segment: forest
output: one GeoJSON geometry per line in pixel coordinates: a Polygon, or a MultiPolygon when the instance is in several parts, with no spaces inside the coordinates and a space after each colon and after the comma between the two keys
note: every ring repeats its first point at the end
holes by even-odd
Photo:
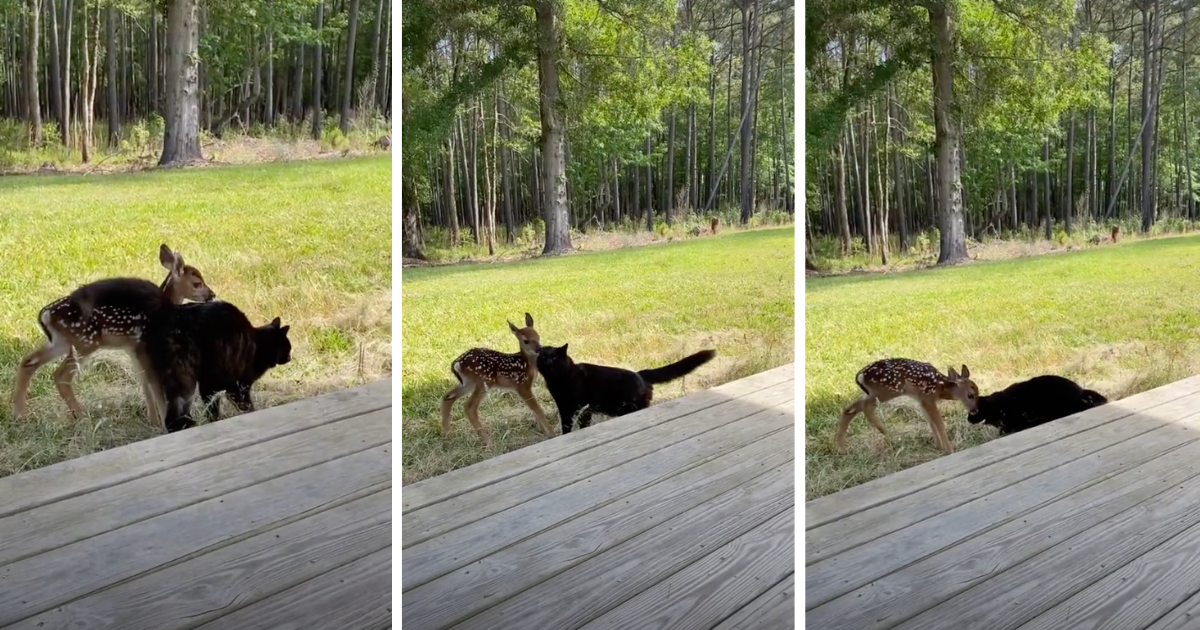
{"type": "Polygon", "coordinates": [[[427,249],[462,249],[493,257],[502,245],[529,241],[546,254],[572,249],[572,234],[590,230],[640,230],[667,234],[712,218],[743,225],[759,220],[786,222],[794,211],[794,12],[791,0],[551,0],[486,2],[416,0],[405,5],[402,18],[403,240],[404,258],[425,260],[427,249]]]}
{"type": "Polygon", "coordinates": [[[329,140],[330,134],[348,135],[361,121],[388,120],[391,106],[391,3],[387,0],[59,0],[0,0],[0,162],[17,161],[24,154],[90,162],[100,154],[148,144],[162,145],[161,163],[184,163],[201,158],[201,139],[234,133],[262,135],[277,131],[280,135],[329,140]]]}
{"type": "Polygon", "coordinates": [[[846,256],[864,256],[886,266],[890,256],[928,247],[941,265],[968,258],[968,243],[989,239],[1042,239],[1066,244],[1116,227],[1144,234],[1189,230],[1196,220],[1197,99],[1200,95],[1200,70],[1194,68],[1200,26],[1194,2],[1089,0],[819,0],[806,5],[806,263],[810,269],[846,256]]]}

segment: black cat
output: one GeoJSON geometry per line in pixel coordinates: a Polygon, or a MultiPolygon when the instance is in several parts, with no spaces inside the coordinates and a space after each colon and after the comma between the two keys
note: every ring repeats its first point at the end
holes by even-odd
{"type": "Polygon", "coordinates": [[[567,354],[568,343],[558,348],[545,346],[538,351],[536,364],[558,408],[563,434],[569,433],[577,413],[580,428],[589,427],[593,411],[613,418],[648,407],[652,400],[654,384],[664,383],[683,377],[715,357],[715,350],[705,350],[691,355],[677,362],[655,369],[633,371],[620,368],[574,362],[567,354]]]}
{"type": "Polygon", "coordinates": [[[1043,375],[1012,385],[1005,389],[977,399],[977,409],[968,415],[968,420],[973,424],[984,423],[998,428],[1001,436],[1027,429],[1107,403],[1107,399],[1097,392],[1083,388],[1069,379],[1054,375],[1043,375]]]}

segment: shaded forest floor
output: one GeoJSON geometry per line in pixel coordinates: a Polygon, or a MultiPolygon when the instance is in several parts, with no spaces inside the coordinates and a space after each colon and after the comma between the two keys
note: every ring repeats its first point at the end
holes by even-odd
{"type": "MultiPolygon", "coordinates": [[[[158,244],[166,243],[199,269],[220,298],[238,306],[257,325],[278,316],[289,326],[294,360],[267,373],[254,390],[255,404],[262,408],[383,377],[391,372],[391,156],[342,160],[116,174],[100,178],[0,177],[0,380],[0,475],[10,474],[158,435],[163,428],[148,425],[138,384],[124,353],[101,351],[86,360],[75,388],[88,416],[73,422],[52,383],[53,364],[38,372],[32,384],[29,419],[14,423],[11,400],[16,366],[21,357],[45,341],[36,319],[39,308],[87,281],[114,276],[136,276],[159,282],[166,273],[158,264],[158,244]]],[[[225,415],[236,413],[226,402],[225,415]]]]}
{"type": "MultiPolygon", "coordinates": [[[[569,344],[569,353],[578,361],[643,369],[665,364],[704,348],[715,348],[719,356],[688,377],[655,388],[655,401],[667,400],[795,361],[795,229],[789,227],[729,233],[650,248],[628,249],[489,265],[445,266],[408,269],[403,275],[403,338],[402,397],[403,484],[436,475],[545,439],[537,429],[531,412],[512,391],[492,391],[480,407],[480,416],[496,440],[494,451],[486,451],[466,419],[462,401],[453,407],[454,433],[446,440],[440,434],[440,399],[455,383],[449,364],[464,351],[477,345],[515,353],[517,343],[504,321],[520,322],[525,312],[532,314],[544,345],[569,344]]],[[[558,412],[539,377],[533,389],[554,427],[559,427],[558,412]]]]}
{"type": "MultiPolygon", "coordinates": [[[[107,144],[107,128],[102,121],[96,121],[91,160],[84,164],[78,137],[70,149],[65,147],[54,122],[45,123],[42,146],[31,146],[29,127],[22,121],[0,120],[0,175],[48,174],[61,173],[82,174],[138,171],[156,167],[162,148],[162,119],[129,122],[122,128],[120,141],[115,147],[107,144]]],[[[204,160],[212,165],[235,165],[365,156],[385,152],[378,140],[390,133],[390,122],[376,115],[356,117],[348,134],[341,133],[336,116],[325,118],[320,140],[311,137],[311,121],[294,124],[283,122],[269,129],[260,125],[244,128],[232,127],[219,137],[201,131],[201,149],[204,160]]]]}
{"type": "MultiPolygon", "coordinates": [[[[1000,261],[1111,246],[1111,226],[1120,226],[1119,243],[1186,235],[1200,230],[1200,224],[1178,219],[1163,220],[1154,225],[1148,234],[1141,234],[1139,219],[1130,219],[1117,222],[1077,225],[1069,235],[1060,223],[1052,230],[1052,238],[1047,241],[1043,230],[1006,231],[999,235],[967,240],[967,247],[972,262],[1000,261]]],[[[911,236],[909,251],[900,254],[898,237],[892,234],[888,249],[888,265],[883,265],[878,254],[868,254],[861,238],[853,238],[852,255],[842,257],[838,238],[826,236],[817,237],[811,244],[814,259],[820,272],[806,272],[806,277],[820,277],[861,274],[893,273],[935,267],[938,253],[938,233],[936,229],[911,236]]]]}
{"type": "MultiPolygon", "coordinates": [[[[861,415],[851,425],[849,452],[838,454],[834,438],[839,411],[860,393],[853,380],[858,369],[877,359],[898,356],[930,362],[943,370],[966,363],[984,395],[1038,374],[1057,373],[1117,400],[1200,372],[1200,293],[1195,290],[1200,263],[1200,236],[1148,239],[1045,257],[991,262],[886,275],[874,274],[806,279],[805,357],[806,499],[828,494],[939,457],[927,423],[914,403],[902,400],[880,406],[880,413],[894,439],[889,446],[861,415]]],[[[959,450],[995,438],[994,428],[970,425],[960,404],[946,402],[941,405],[950,434],[959,450]]]]}
{"type": "MultiPolygon", "coordinates": [[[[610,224],[603,228],[593,227],[586,231],[571,229],[572,244],[577,253],[607,251],[712,237],[710,218],[717,215],[720,219],[717,235],[766,229],[773,229],[794,224],[794,216],[778,211],[761,211],[754,214],[746,225],[740,225],[736,208],[729,208],[722,212],[703,215],[696,213],[680,213],[669,227],[662,218],[657,218],[652,232],[643,222],[625,221],[618,224],[610,224]]],[[[441,228],[427,228],[424,235],[425,246],[423,251],[429,262],[404,259],[404,266],[437,266],[467,263],[489,263],[518,261],[540,256],[544,245],[545,227],[539,218],[532,223],[515,229],[510,243],[501,224],[496,226],[497,240],[495,254],[489,254],[486,243],[476,244],[469,229],[463,225],[460,232],[461,245],[451,248],[448,230],[441,228]]]]}

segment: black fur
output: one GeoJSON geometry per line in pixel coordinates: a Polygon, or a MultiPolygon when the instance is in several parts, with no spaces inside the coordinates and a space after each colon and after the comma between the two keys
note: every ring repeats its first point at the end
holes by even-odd
{"type": "Polygon", "coordinates": [[[1083,388],[1069,379],[1054,375],[1042,375],[1010,386],[1005,389],[989,395],[979,397],[977,410],[968,415],[968,421],[974,424],[982,423],[997,427],[1002,436],[1044,424],[1107,403],[1107,399],[1097,392],[1083,388]]]}
{"type": "Polygon", "coordinates": [[[290,362],[291,344],[287,337],[289,326],[280,326],[279,318],[264,326],[254,327],[238,308],[226,302],[208,302],[176,306],[151,319],[146,328],[144,347],[154,377],[167,401],[165,422],[168,433],[195,425],[191,412],[191,398],[199,386],[205,415],[209,412],[218,393],[224,391],[239,410],[245,412],[254,410],[249,389],[268,369],[290,362]]]}
{"type": "Polygon", "coordinates": [[[68,297],[73,307],[81,312],[85,318],[97,307],[105,306],[128,310],[142,314],[148,318],[155,317],[173,306],[160,286],[142,278],[109,278],[82,285],[73,291],[68,297]]]}
{"type": "Polygon", "coordinates": [[[714,350],[705,350],[663,367],[636,372],[620,368],[583,363],[575,363],[567,354],[568,343],[559,348],[544,346],[539,350],[536,364],[558,408],[563,434],[570,433],[574,419],[578,413],[580,429],[589,427],[593,412],[615,417],[649,407],[653,395],[653,385],[681,378],[712,359],[716,354],[714,350]]]}

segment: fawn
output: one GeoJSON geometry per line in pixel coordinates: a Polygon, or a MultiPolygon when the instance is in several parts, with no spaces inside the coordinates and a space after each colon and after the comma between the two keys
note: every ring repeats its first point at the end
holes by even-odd
{"type": "Polygon", "coordinates": [[[467,351],[453,361],[451,368],[460,383],[443,396],[441,407],[442,435],[449,435],[452,429],[450,414],[454,402],[469,392],[472,392],[466,404],[466,416],[487,448],[494,446],[490,434],[479,420],[477,411],[489,388],[513,389],[533,412],[539,427],[545,435],[550,436],[551,430],[543,410],[534,396],[532,388],[537,372],[536,361],[537,353],[541,346],[539,336],[534,327],[534,321],[529,313],[525,313],[525,328],[518,328],[509,321],[508,326],[519,342],[519,353],[508,354],[485,348],[474,348],[467,351]]]}
{"type": "Polygon", "coordinates": [[[844,409],[839,422],[837,434],[838,450],[846,450],[846,436],[849,424],[858,413],[864,413],[871,425],[887,438],[888,434],[876,413],[877,404],[902,396],[908,396],[918,401],[926,415],[938,446],[946,453],[953,452],[953,444],[946,434],[945,425],[937,405],[938,400],[958,400],[971,412],[977,408],[978,388],[970,378],[969,369],[964,364],[959,374],[951,367],[947,375],[941,374],[933,365],[909,359],[893,358],[874,362],[858,372],[856,382],[865,395],[844,409]]]}
{"type": "MultiPolygon", "coordinates": [[[[145,322],[145,314],[132,309],[97,303],[89,298],[96,290],[117,279],[107,279],[84,285],[68,296],[59,299],[43,307],[39,313],[39,324],[48,340],[42,347],[23,358],[18,368],[14,405],[15,416],[19,419],[25,417],[28,388],[33,375],[46,363],[61,357],[66,357],[54,373],[54,382],[59,393],[66,403],[72,416],[78,418],[83,412],[70,384],[78,370],[79,360],[105,348],[125,350],[142,370],[141,385],[146,400],[148,418],[153,422],[161,421],[162,413],[159,398],[144,375],[146,363],[139,353],[139,342],[145,322]]],[[[160,286],[140,279],[125,279],[143,285],[171,304],[179,304],[186,300],[205,302],[213,300],[216,295],[206,284],[200,271],[185,263],[181,255],[162,244],[160,248],[160,262],[169,272],[160,286]]]]}

